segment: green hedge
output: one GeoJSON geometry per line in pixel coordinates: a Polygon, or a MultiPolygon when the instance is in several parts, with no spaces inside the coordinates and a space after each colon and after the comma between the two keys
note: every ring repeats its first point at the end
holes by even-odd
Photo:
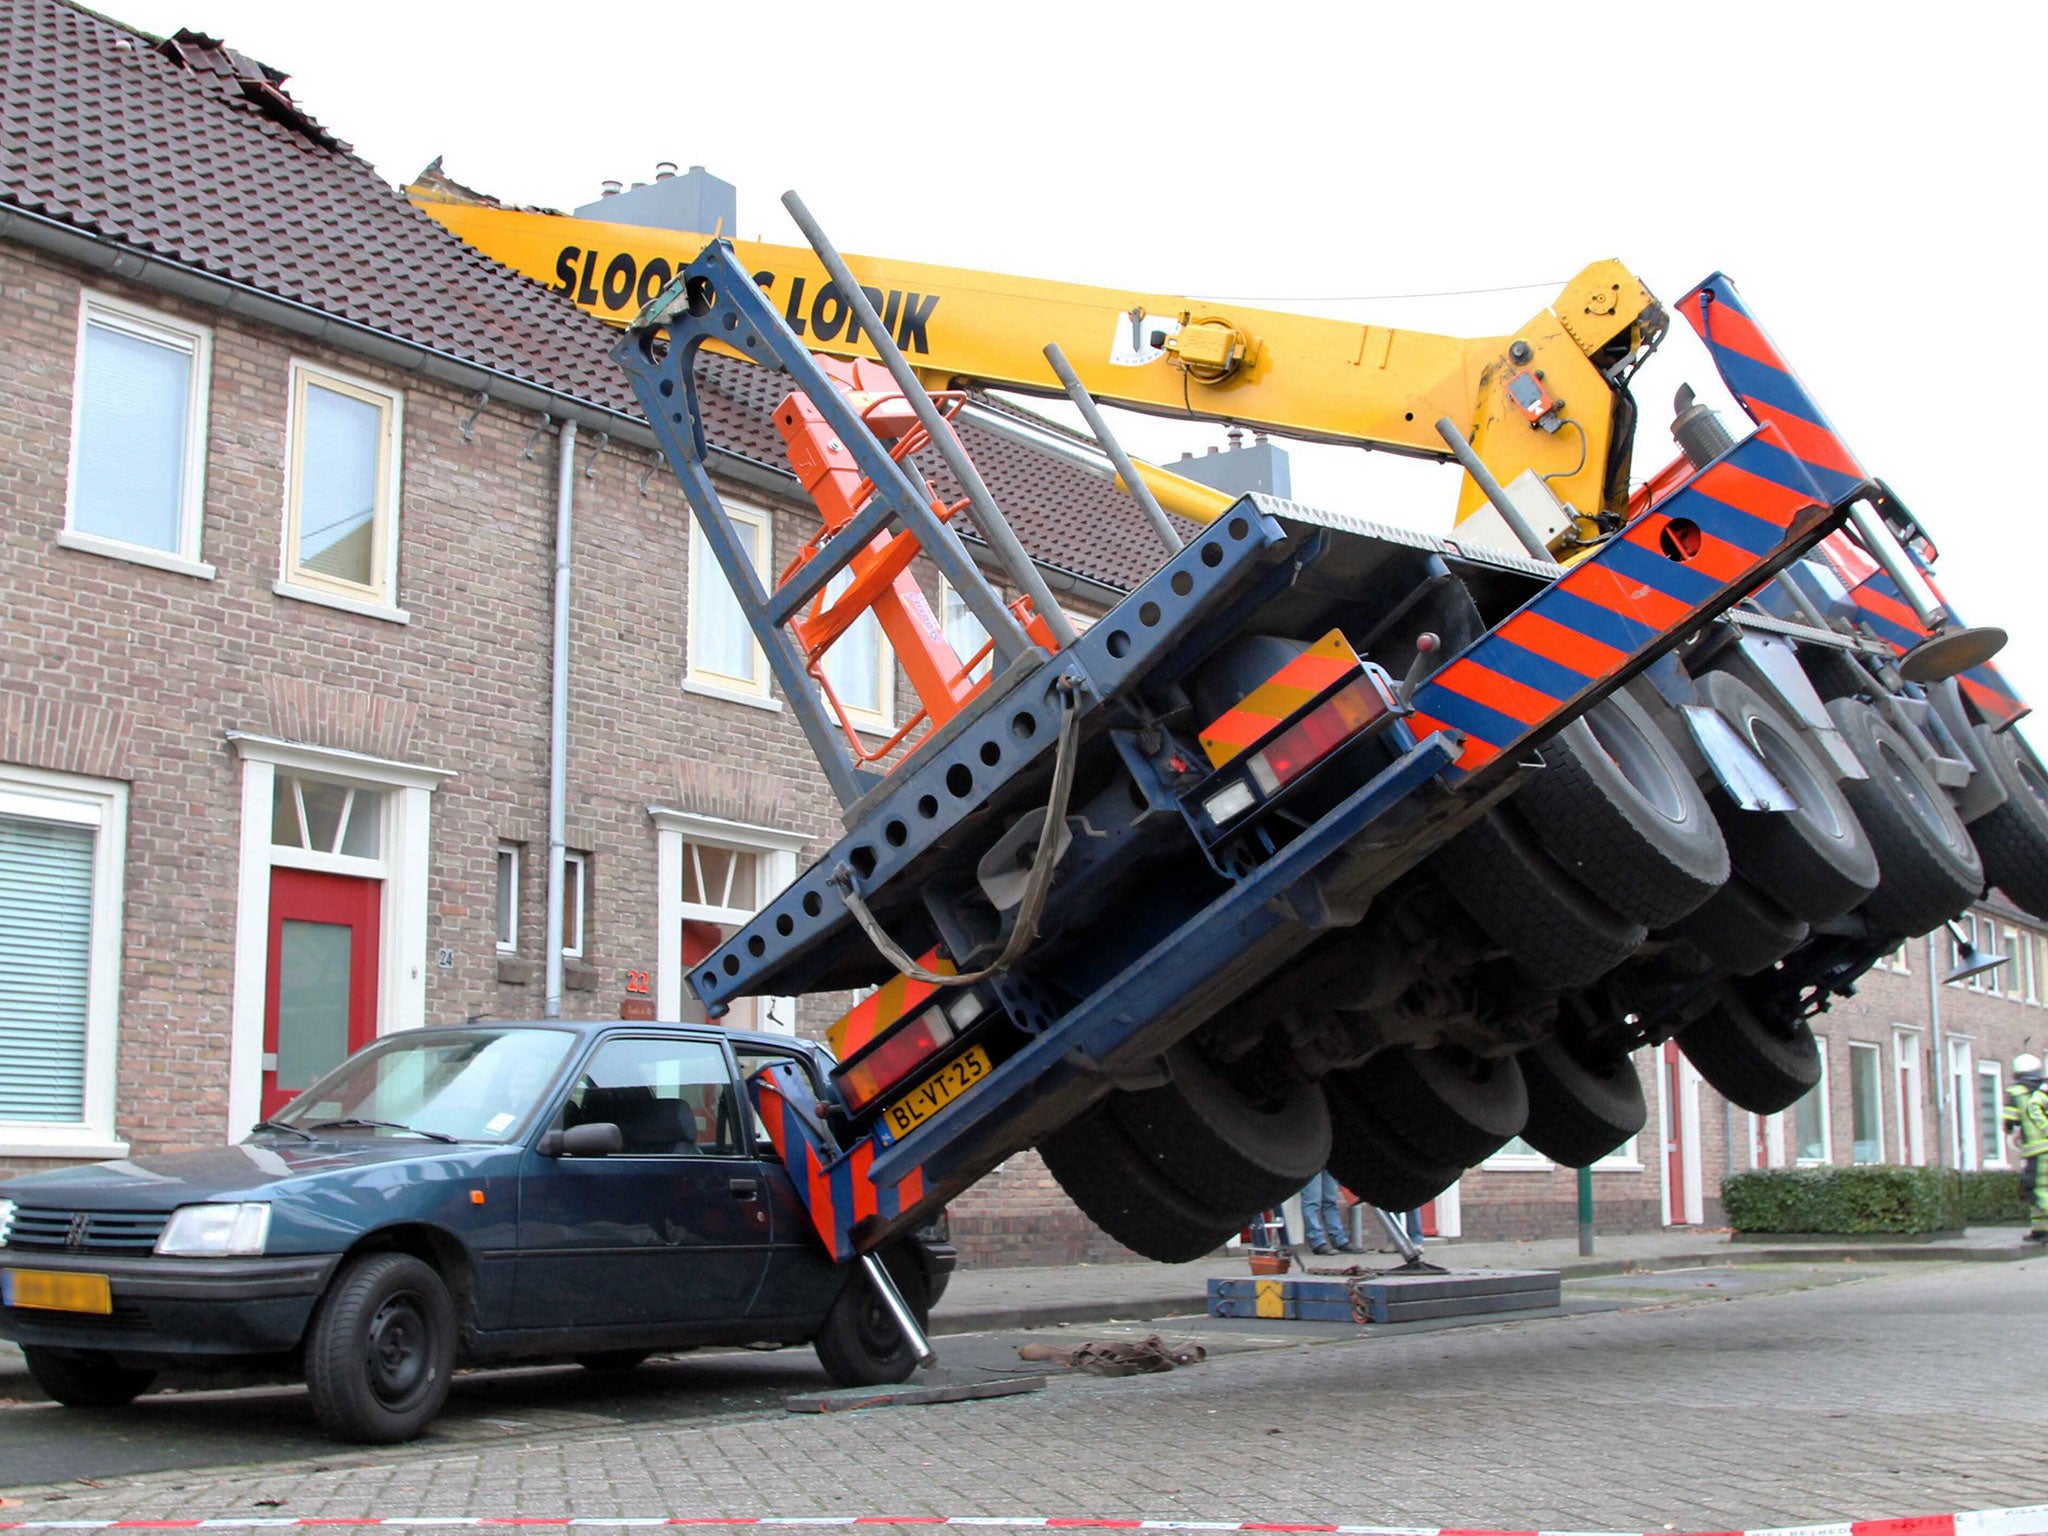
{"type": "Polygon", "coordinates": [[[1971,1225],[2025,1224],[2029,1221],[2030,1200],[2022,1185],[2017,1170],[1986,1170],[1963,1174],[1963,1203],[1966,1222],[1971,1225]]]}
{"type": "MultiPolygon", "coordinates": [[[[1961,1228],[1967,1219],[1963,1179],[1951,1170],[1877,1165],[1752,1171],[1731,1176],[1723,1184],[1723,1202],[1729,1224],[1744,1233],[1799,1234],[1920,1234],[1961,1228]]],[[[2016,1188],[2016,1177],[2003,1175],[2016,1188]]]]}

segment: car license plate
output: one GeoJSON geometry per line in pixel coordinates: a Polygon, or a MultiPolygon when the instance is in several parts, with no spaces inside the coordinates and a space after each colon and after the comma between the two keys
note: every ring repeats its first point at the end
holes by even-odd
{"type": "Polygon", "coordinates": [[[991,1069],[991,1060],[983,1048],[975,1047],[947,1064],[901,1098],[889,1104],[884,1110],[882,1123],[891,1142],[914,1129],[980,1081],[991,1069]]]}
{"type": "Polygon", "coordinates": [[[13,1269],[0,1269],[0,1303],[14,1307],[109,1315],[112,1309],[110,1279],[104,1274],[13,1269]]]}

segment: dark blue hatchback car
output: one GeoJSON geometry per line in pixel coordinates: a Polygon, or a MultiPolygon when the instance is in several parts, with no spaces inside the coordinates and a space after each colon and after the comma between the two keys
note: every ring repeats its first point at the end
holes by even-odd
{"type": "MultiPolygon", "coordinates": [[[[457,1365],[567,1357],[596,1369],[627,1369],[652,1353],[709,1344],[812,1342],[829,1376],[847,1386],[901,1380],[915,1367],[912,1352],[859,1268],[830,1261],[742,1088],[761,1066],[792,1059],[821,1084],[831,1062],[819,1047],[786,1037],[689,1026],[549,1022],[431,1027],[385,1038],[346,1061],[238,1145],[39,1174],[0,1183],[0,1335],[21,1343],[32,1375],[55,1400],[78,1407],[122,1404],[147,1388],[164,1365],[270,1363],[303,1374],[322,1425],[341,1439],[390,1442],[414,1435],[440,1411],[457,1365]]],[[[920,1320],[942,1292],[955,1260],[940,1231],[930,1228],[885,1250],[883,1260],[920,1320]]]]}

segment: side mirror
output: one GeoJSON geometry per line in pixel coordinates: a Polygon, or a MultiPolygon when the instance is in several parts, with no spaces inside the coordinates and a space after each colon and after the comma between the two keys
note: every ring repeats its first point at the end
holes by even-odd
{"type": "Polygon", "coordinates": [[[623,1133],[615,1123],[593,1122],[578,1125],[562,1131],[550,1131],[543,1136],[537,1149],[542,1155],[553,1157],[602,1157],[624,1151],[623,1133]]]}

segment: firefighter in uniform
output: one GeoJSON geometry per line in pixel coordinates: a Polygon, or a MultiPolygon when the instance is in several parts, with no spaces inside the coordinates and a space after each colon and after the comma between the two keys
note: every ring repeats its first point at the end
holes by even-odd
{"type": "Polygon", "coordinates": [[[2007,1091],[2007,1103],[2003,1106],[2002,1117],[2006,1131],[2018,1139],[2022,1166],[2021,1179],[2031,1203],[2029,1241],[2048,1243],[2048,1086],[2044,1086],[2044,1065],[2038,1056],[2023,1053],[2012,1061],[2014,1080],[2007,1091]]]}

